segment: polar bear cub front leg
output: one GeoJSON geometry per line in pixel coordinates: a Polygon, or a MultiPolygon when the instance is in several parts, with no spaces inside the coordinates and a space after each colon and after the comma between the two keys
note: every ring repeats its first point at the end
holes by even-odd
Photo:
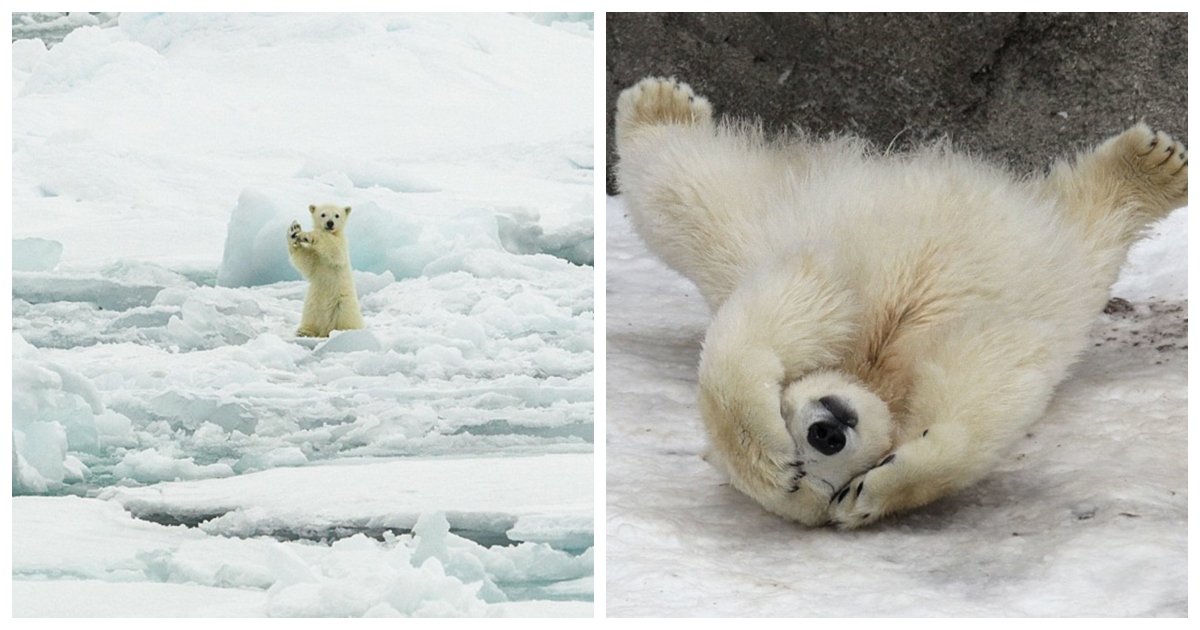
{"type": "Polygon", "coordinates": [[[288,242],[291,247],[305,247],[311,245],[312,239],[308,233],[303,232],[301,226],[297,221],[293,221],[288,230],[287,235],[288,242]]]}
{"type": "Polygon", "coordinates": [[[830,498],[829,519],[840,528],[849,529],[867,525],[885,516],[915,508],[972,485],[988,474],[1044,412],[1056,384],[1060,381],[1070,361],[1065,354],[1045,351],[1054,344],[1054,331],[1037,322],[1011,322],[1003,328],[986,321],[974,321],[947,331],[938,341],[927,362],[915,369],[903,429],[896,446],[870,469],[850,480],[830,498]]]}

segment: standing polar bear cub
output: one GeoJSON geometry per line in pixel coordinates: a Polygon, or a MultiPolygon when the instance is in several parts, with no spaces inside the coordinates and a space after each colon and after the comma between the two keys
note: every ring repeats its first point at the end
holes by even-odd
{"type": "Polygon", "coordinates": [[[1044,411],[1055,388],[1086,344],[1088,328],[1103,306],[1128,250],[1146,225],[1187,203],[1187,163],[1184,147],[1141,123],[1070,161],[1060,161],[1045,177],[1022,179],[939,144],[907,155],[877,154],[857,138],[765,140],[760,129],[748,123],[714,123],[710,103],[675,80],[647,78],[619,95],[616,118],[618,181],[635,228],[652,251],[699,286],[713,312],[699,367],[700,409],[710,440],[709,459],[729,474],[733,485],[774,513],[811,525],[831,523],[850,529],[932,501],[980,480],[1044,411]]]}
{"type": "Polygon", "coordinates": [[[361,329],[363,325],[355,289],[344,228],[352,208],[328,204],[308,206],[314,222],[312,231],[304,232],[298,222],[292,222],[287,234],[290,261],[310,283],[297,336],[326,337],[334,330],[361,329]]]}

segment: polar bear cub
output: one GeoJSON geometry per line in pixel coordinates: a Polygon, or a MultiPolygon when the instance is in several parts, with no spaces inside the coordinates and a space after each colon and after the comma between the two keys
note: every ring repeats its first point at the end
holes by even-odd
{"type": "Polygon", "coordinates": [[[850,529],[935,500],[983,478],[1044,411],[1053,392],[1086,345],[1088,328],[1105,303],[1127,251],[1146,225],[1187,202],[1187,160],[1183,145],[1141,123],[1071,160],[1060,161],[1044,176],[1023,179],[939,144],[908,154],[879,154],[854,137],[766,139],[755,124],[714,121],[709,102],[676,80],[648,78],[621,93],[617,105],[618,182],[635,228],[652,251],[699,286],[713,312],[699,366],[699,409],[710,440],[710,459],[729,474],[733,485],[771,511],[810,525],[830,523],[850,529]]]}
{"type": "Polygon", "coordinates": [[[309,282],[301,322],[296,335],[310,337],[326,337],[334,330],[361,329],[363,325],[352,274],[347,241],[344,230],[351,211],[351,207],[332,204],[309,205],[313,221],[313,230],[303,232],[298,222],[293,221],[287,232],[290,259],[293,265],[309,282]]]}

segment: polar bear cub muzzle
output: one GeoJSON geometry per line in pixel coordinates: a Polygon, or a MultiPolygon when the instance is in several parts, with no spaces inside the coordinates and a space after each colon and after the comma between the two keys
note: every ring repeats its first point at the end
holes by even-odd
{"type": "Polygon", "coordinates": [[[868,469],[891,448],[891,416],[885,403],[878,397],[843,374],[831,371],[812,373],[787,385],[781,399],[781,413],[788,431],[795,443],[797,455],[805,474],[803,481],[812,485],[818,493],[829,497],[856,475],[868,469]]]}
{"type": "Polygon", "coordinates": [[[332,204],[309,205],[310,212],[313,216],[314,224],[315,228],[324,230],[331,233],[339,233],[350,213],[351,209],[349,206],[343,207],[332,204]]]}

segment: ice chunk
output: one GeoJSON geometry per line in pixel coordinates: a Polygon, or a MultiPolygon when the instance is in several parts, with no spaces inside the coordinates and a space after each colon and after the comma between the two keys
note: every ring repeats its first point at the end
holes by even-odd
{"type": "Polygon", "coordinates": [[[22,238],[12,240],[13,271],[48,271],[55,268],[61,259],[63,248],[62,244],[56,241],[39,238],[22,238]]]}
{"type": "Polygon", "coordinates": [[[222,261],[218,274],[217,282],[219,286],[246,286],[266,284],[283,280],[300,280],[300,274],[291,266],[285,239],[285,231],[290,222],[286,220],[281,209],[267,193],[254,189],[244,189],[239,197],[229,222],[222,261]]]}
{"type": "Polygon", "coordinates": [[[211,423],[227,431],[239,431],[245,434],[252,434],[259,421],[246,403],[236,400],[230,400],[218,392],[206,393],[198,393],[186,391],[171,390],[152,397],[145,408],[156,417],[165,420],[171,427],[197,430],[205,423],[211,423]]]}
{"type": "Polygon", "coordinates": [[[377,292],[395,281],[395,277],[390,270],[386,270],[381,273],[375,273],[355,270],[353,274],[355,283],[356,293],[360,298],[373,293],[377,292]]]}
{"type": "Polygon", "coordinates": [[[128,419],[114,412],[106,410],[93,384],[80,373],[62,364],[46,360],[18,334],[14,334],[12,425],[13,453],[13,491],[20,494],[52,490],[67,482],[82,480],[88,471],[78,458],[69,454],[67,450],[96,453],[101,447],[101,432],[97,427],[97,417],[101,416],[104,436],[112,435],[118,442],[128,436],[120,429],[128,419]]]}
{"type": "Polygon", "coordinates": [[[275,616],[359,616],[370,615],[455,616],[484,614],[487,606],[477,596],[479,585],[466,584],[446,572],[437,558],[429,558],[415,567],[408,547],[400,543],[381,553],[380,545],[360,535],[333,543],[328,553],[313,563],[285,550],[272,552],[272,569],[279,578],[268,592],[270,615],[275,616]]]}
{"type": "Polygon", "coordinates": [[[448,545],[449,541],[464,542],[468,548],[476,545],[451,536],[449,523],[442,512],[421,514],[412,531],[417,544],[412,553],[412,563],[416,566],[420,566],[432,559],[439,559],[446,573],[455,577],[466,583],[479,583],[479,596],[485,601],[492,603],[506,601],[507,598],[491,579],[480,560],[475,556],[458,548],[452,550],[448,545]]]}
{"type": "Polygon", "coordinates": [[[592,514],[549,517],[542,515],[522,516],[508,532],[508,537],[517,541],[540,541],[560,549],[584,550],[593,546],[594,542],[589,525],[592,518],[592,514]]]}
{"type": "Polygon", "coordinates": [[[330,335],[329,339],[315,348],[314,354],[320,354],[336,352],[357,352],[361,351],[376,352],[382,349],[379,339],[370,330],[360,329],[361,330],[333,331],[330,335]]]}
{"type": "MultiPolygon", "coordinates": [[[[226,300],[224,295],[208,293],[186,298],[180,306],[180,313],[169,318],[166,328],[169,337],[183,350],[193,350],[245,343],[255,335],[260,324],[253,321],[253,317],[259,314],[259,306],[251,300],[226,300]]],[[[169,303],[171,299],[162,299],[155,302],[169,303]]]]}
{"type": "MultiPolygon", "coordinates": [[[[594,263],[593,230],[593,221],[586,212],[582,212],[576,208],[570,214],[583,216],[548,233],[540,223],[538,213],[529,211],[517,211],[510,214],[497,216],[499,235],[505,249],[513,253],[524,254],[544,253],[576,264],[589,266],[594,263]]],[[[580,203],[585,205],[589,213],[591,208],[591,199],[583,199],[580,203]]]]}
{"type": "Polygon", "coordinates": [[[170,480],[219,478],[232,476],[235,472],[228,464],[220,463],[205,465],[197,465],[192,457],[177,458],[164,455],[153,448],[141,451],[130,452],[114,467],[113,474],[120,478],[125,478],[147,483],[170,480]]]}

